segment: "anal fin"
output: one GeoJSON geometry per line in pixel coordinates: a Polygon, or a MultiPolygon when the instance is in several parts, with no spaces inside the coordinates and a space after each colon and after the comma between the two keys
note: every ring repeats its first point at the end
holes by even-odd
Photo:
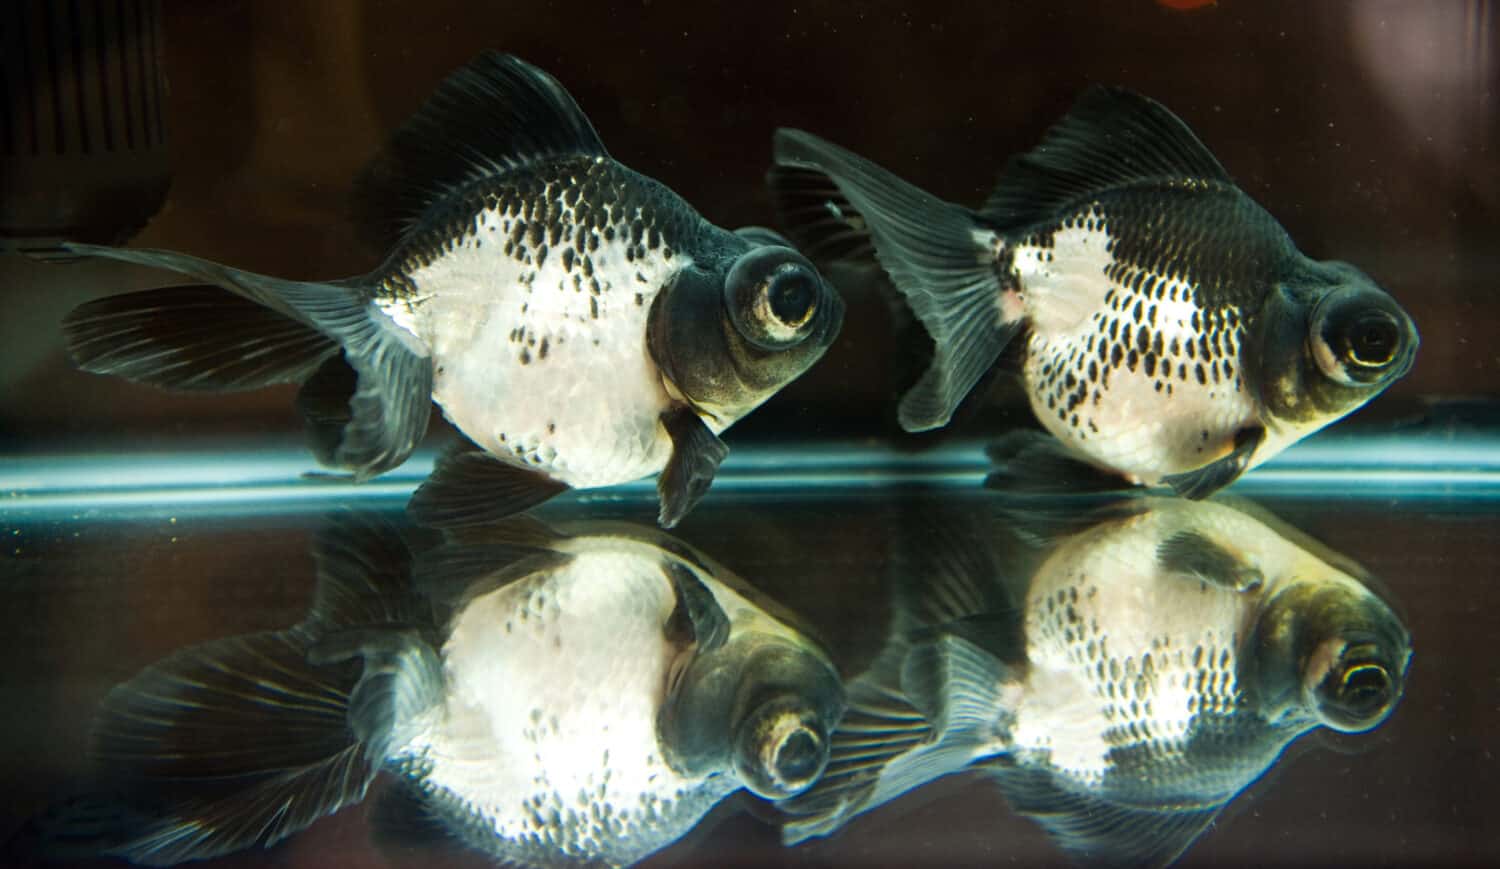
{"type": "Polygon", "coordinates": [[[1041,825],[1060,849],[1079,864],[1126,867],[1162,867],[1170,864],[1196,840],[1218,815],[1222,807],[1179,808],[1164,806],[1159,809],[1118,804],[1091,793],[1061,786],[1046,770],[1011,766],[991,770],[995,780],[1012,809],[1041,825]]]}
{"type": "Polygon", "coordinates": [[[659,524],[664,528],[673,528],[706,493],[720,464],[729,452],[727,445],[711,432],[699,416],[688,407],[679,406],[662,414],[661,421],[672,441],[672,454],[658,481],[660,503],[659,524]]]}
{"type": "Polygon", "coordinates": [[[1191,500],[1200,500],[1231,484],[1248,468],[1252,457],[1266,437],[1266,429],[1262,426],[1257,425],[1242,429],[1235,435],[1232,451],[1227,455],[1205,466],[1186,472],[1163,477],[1163,481],[1180,495],[1191,500]]]}
{"type": "Polygon", "coordinates": [[[462,443],[448,449],[439,459],[430,477],[417,489],[408,505],[408,513],[416,523],[436,528],[483,524],[521,512],[544,502],[568,489],[566,485],[541,472],[508,464],[470,444],[462,443]]]}
{"type": "Polygon", "coordinates": [[[985,451],[991,461],[991,470],[985,481],[985,487],[1020,495],[1090,494],[1130,488],[1129,482],[1122,477],[1091,465],[1075,457],[1055,437],[1040,431],[1024,429],[1007,433],[989,445],[985,451]]]}

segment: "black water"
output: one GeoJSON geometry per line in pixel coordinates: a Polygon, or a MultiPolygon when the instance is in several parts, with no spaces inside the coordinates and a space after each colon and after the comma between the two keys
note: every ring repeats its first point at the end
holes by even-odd
{"type": "MultiPolygon", "coordinates": [[[[320,279],[365,271],[379,256],[359,245],[345,217],[350,181],[388,133],[446,73],[486,48],[515,52],[566,82],[617,159],[668,184],[722,226],[772,222],[762,181],[774,128],[796,125],[849,145],[939,195],[971,205],[982,201],[1007,156],[1028,149],[1089,83],[1127,85],[1181,113],[1235,178],[1312,255],[1353,261],[1391,291],[1417,322],[1424,341],[1413,372],[1355,416],[1248,476],[1231,490],[1367,569],[1411,630],[1414,655],[1395,714],[1370,734],[1306,734],[1187,851],[1183,864],[1443,865],[1500,863],[1494,734],[1500,731],[1500,624],[1493,585],[1500,560],[1500,307],[1500,170],[1496,91],[1500,36],[1493,2],[1260,2],[1224,0],[1187,13],[1145,0],[1050,3],[564,3],[490,4],[449,0],[266,4],[240,0],[165,0],[149,48],[160,52],[171,187],[165,206],[131,244],[180,250],[271,274],[320,279]]],[[[63,269],[3,255],[0,281],[0,757],[0,862],[28,860],[26,824],[92,782],[88,753],[93,712],[111,688],[174,651],[225,636],[286,627],[304,617],[315,583],[309,545],[322,516],[341,507],[376,511],[394,520],[432,453],[361,488],[308,482],[288,389],[221,397],[173,396],[72,370],[57,323],[78,302],[158,282],[156,273],[94,262],[63,269]]],[[[888,637],[893,583],[923,541],[920,519],[941,509],[988,510],[982,443],[1029,416],[1000,383],[939,436],[905,436],[894,424],[893,402],[919,371],[925,348],[866,275],[840,283],[849,309],[843,336],[820,366],[727,434],[733,452],[715,489],[678,534],[805,619],[850,679],[871,663],[888,637]]],[[[650,865],[1029,865],[1062,860],[1053,842],[976,774],[950,776],[855,821],[834,839],[782,849],[768,808],[736,795],[650,865]]],[[[215,865],[368,866],[488,861],[372,842],[366,807],[352,807],[273,849],[224,858],[215,865]]],[[[0,190],[48,190],[37,178],[61,178],[41,207],[72,213],[92,178],[56,153],[35,164],[5,163],[0,190]]],[[[545,507],[545,520],[623,518],[648,524],[655,512],[648,481],[545,507]]],[[[99,6],[24,1],[34,29],[99,6]]],[[[23,106],[20,78],[0,82],[7,110],[23,106]]],[[[7,159],[25,129],[3,129],[7,159]]],[[[67,84],[71,66],[47,73],[67,84]]]]}

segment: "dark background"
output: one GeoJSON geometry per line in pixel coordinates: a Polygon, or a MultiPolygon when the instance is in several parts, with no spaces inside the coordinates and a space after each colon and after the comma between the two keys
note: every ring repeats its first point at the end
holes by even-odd
{"type": "MultiPolygon", "coordinates": [[[[1267,775],[1235,800],[1186,856],[1183,865],[1492,866],[1500,859],[1500,837],[1493,822],[1500,777],[1494,749],[1500,664],[1491,650],[1500,625],[1492,591],[1500,534],[1494,502],[1475,507],[1438,499],[1263,499],[1261,507],[1372,571],[1388,587],[1413,636],[1414,654],[1404,696],[1391,718],[1369,734],[1308,733],[1267,775]]],[[[6,580],[6,607],[0,614],[1,738],[9,749],[0,770],[0,842],[23,822],[89,782],[85,757],[92,711],[112,687],[178,649],[230,635],[285,628],[304,618],[315,580],[308,545],[320,517],[284,504],[271,514],[226,516],[190,506],[140,510],[108,521],[26,521],[4,544],[19,569],[6,580]]],[[[850,489],[834,495],[771,493],[751,498],[722,491],[704,501],[675,533],[792,610],[824,641],[847,678],[861,673],[885,640],[889,608],[886,584],[921,542],[912,518],[959,507],[980,516],[988,502],[978,490],[948,496],[850,489]]],[[[837,836],[788,851],[779,847],[774,828],[755,817],[766,812],[741,794],[726,801],[692,834],[647,862],[653,868],[781,865],[802,869],[850,867],[1061,865],[1061,858],[1037,825],[1011,812],[993,786],[955,775],[856,819],[837,836]]],[[[204,866],[355,867],[488,866],[483,855],[372,841],[368,820],[374,797],[322,821],[270,851],[254,849],[204,866]]],[[[622,518],[649,525],[656,512],[648,494],[583,507],[569,500],[543,507],[543,520],[622,518]]],[[[399,499],[386,514],[399,522],[399,499]]],[[[96,860],[87,869],[123,865],[96,860]]],[[[0,843],[0,866],[12,855],[0,843]]]]}
{"type": "MultiPolygon", "coordinates": [[[[1308,254],[1354,262],[1390,290],[1418,322],[1424,341],[1414,371],[1354,419],[1368,423],[1420,417],[1435,403],[1488,398],[1500,390],[1500,311],[1495,292],[1500,273],[1500,113],[1497,109],[1497,21],[1489,2],[1327,2],[1231,0],[1185,12],[1150,0],[1015,3],[775,2],[496,3],[449,0],[292,3],[165,0],[160,27],[172,185],[164,207],[133,243],[180,250],[280,277],[331,278],[366,271],[380,255],[359,246],[345,217],[350,181],[392,131],[444,75],[487,47],[510,51],[549,70],[571,90],[616,158],[674,188],[713,221],[730,227],[773,220],[762,180],[775,127],[800,126],[853,148],[940,196],[973,205],[982,201],[1008,155],[1030,148],[1090,82],[1124,85],[1159,99],[1190,123],[1243,187],[1280,219],[1308,254]]],[[[60,268],[0,258],[0,429],[22,450],[100,436],[141,437],[294,429],[290,389],[215,398],[175,396],[69,370],[56,325],[68,308],[87,298],[162,281],[160,274],[101,262],[60,268]]],[[[841,341],[815,370],[733,431],[733,438],[895,433],[893,400],[916,375],[921,334],[899,340],[875,279],[840,280],[851,309],[841,341]]]]}
{"type": "MultiPolygon", "coordinates": [[[[1123,84],[1164,102],[1192,126],[1249,193],[1270,209],[1309,255],[1352,261],[1375,277],[1414,315],[1424,339],[1414,371],[1340,427],[1494,423],[1487,408],[1500,388],[1500,56],[1493,2],[1228,0],[1184,13],[1151,0],[1079,2],[544,2],[163,0],[161,29],[172,184],[164,208],[131,243],[177,250],[288,278],[333,278],[370,269],[380,254],[361,248],[343,215],[352,177],[445,74],[487,47],[513,52],[549,70],[571,90],[617,159],[670,185],[713,221],[730,227],[772,220],[762,180],[775,127],[800,126],[855,149],[934,193],[969,205],[981,202],[1008,155],[1031,147],[1088,83],[1123,84]]],[[[1493,503],[1478,512],[1444,503],[1293,503],[1282,516],[1385,577],[1410,612],[1417,651],[1408,695],[1394,718],[1366,739],[1318,739],[1245,796],[1189,855],[1194,863],[1486,864],[1500,859],[1492,735],[1500,729],[1500,667],[1490,646],[1500,627],[1490,589],[1500,557],[1493,503]]],[[[306,517],[153,519],[127,524],[68,520],[10,523],[0,503],[0,528],[15,538],[0,553],[7,598],[1,629],[6,833],[67,789],[82,767],[89,714],[108,688],[178,647],[229,634],[282,627],[301,618],[311,587],[306,517]]],[[[57,266],[0,256],[0,448],[7,453],[160,450],[188,442],[278,443],[297,428],[290,387],[228,397],[175,396],[70,369],[56,325],[70,307],[98,295],[158,285],[160,274],[103,263],[57,266]]],[[[706,500],[683,535],[849,643],[856,662],[884,631],[874,584],[891,520],[845,502],[793,513],[706,500]]],[[[1036,827],[1009,814],[993,790],[950,780],[931,797],[865,817],[836,842],[783,855],[768,828],[740,815],[658,858],[660,865],[1029,864],[1056,856],[1036,827]]],[[[819,367],[729,432],[728,442],[864,435],[904,446],[929,442],[897,433],[892,410],[915,353],[874,282],[855,274],[842,282],[850,310],[843,337],[819,367]]],[[[353,810],[272,852],[233,858],[226,865],[382,865],[353,810]]],[[[972,437],[1026,415],[999,410],[969,412],[953,433],[972,437]]]]}

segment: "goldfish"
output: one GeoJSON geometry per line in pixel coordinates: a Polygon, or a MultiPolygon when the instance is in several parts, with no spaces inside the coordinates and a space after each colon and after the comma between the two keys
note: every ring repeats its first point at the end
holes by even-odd
{"type": "Polygon", "coordinates": [[[841,328],[843,303],[810,263],[778,236],[759,227],[733,232],[714,226],[669,188],[614,161],[569,93],[550,75],[512,56],[489,52],[446,79],[361,178],[356,195],[366,232],[388,245],[383,264],[364,276],[332,281],[289,280],[261,275],[179,253],[70,244],[67,251],[166,270],[208,283],[107,297],[81,306],[63,321],[68,351],[82,369],[177,390],[221,392],[300,382],[298,402],[316,459],[361,481],[403,464],[427,430],[432,402],[467,440],[445,454],[412,501],[413,514],[433,526],[479,523],[526,509],[571,488],[598,488],[657,474],[663,526],[674,526],[706,492],[728,448],[717,436],[819,360],[841,328]]]}
{"type": "Polygon", "coordinates": [[[934,361],[899,404],[899,421],[908,432],[941,428],[1013,340],[1025,347],[1020,371],[1030,406],[1062,455],[1140,485],[1164,484],[1190,498],[1206,497],[1295,442],[1361,407],[1410,370],[1420,341],[1415,325],[1399,304],[1366,274],[1348,263],[1314,260],[1300,252],[1276,219],[1243,191],[1186,124],[1157,102],[1127,91],[1098,86],[1085,92],[1035,149],[1010,161],[991,197],[977,210],[940,200],[854,153],[804,131],[778,130],[771,181],[787,231],[808,251],[871,251],[933,340],[934,361]]]}

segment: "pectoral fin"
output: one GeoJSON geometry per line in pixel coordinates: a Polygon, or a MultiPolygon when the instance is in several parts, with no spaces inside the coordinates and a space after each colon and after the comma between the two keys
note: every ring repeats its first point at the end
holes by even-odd
{"type": "Polygon", "coordinates": [[[1227,455],[1209,464],[1191,471],[1164,477],[1163,481],[1180,495],[1192,500],[1200,500],[1231,484],[1248,468],[1252,457],[1266,437],[1266,432],[1263,426],[1258,425],[1240,430],[1235,436],[1233,450],[1227,455]]]}
{"type": "Polygon", "coordinates": [[[683,405],[662,414],[661,421],[673,443],[672,455],[658,479],[660,505],[659,524],[664,528],[673,528],[704,495],[712,482],[717,469],[728,452],[728,447],[712,432],[695,412],[683,405]]]}
{"type": "Polygon", "coordinates": [[[673,586],[677,603],[666,625],[668,637],[684,645],[695,644],[700,653],[714,650],[725,643],[730,632],[730,621],[717,600],[696,574],[686,566],[674,561],[663,563],[662,570],[673,586]]]}
{"type": "Polygon", "coordinates": [[[1220,544],[1195,531],[1182,531],[1170,537],[1157,547],[1157,561],[1165,572],[1239,592],[1255,590],[1264,582],[1260,571],[1220,544]]]}

